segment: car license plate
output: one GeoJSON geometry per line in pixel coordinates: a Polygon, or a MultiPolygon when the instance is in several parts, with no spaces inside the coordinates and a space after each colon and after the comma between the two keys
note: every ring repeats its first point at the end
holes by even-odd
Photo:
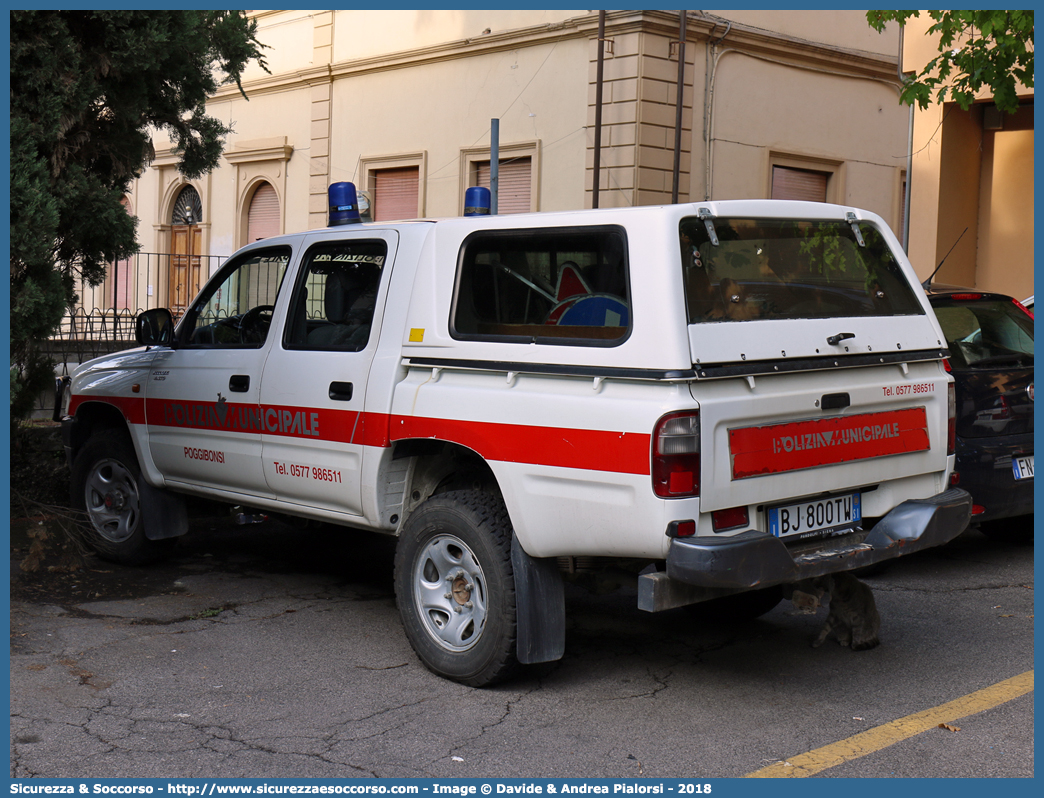
{"type": "Polygon", "coordinates": [[[779,538],[792,537],[802,538],[823,536],[838,533],[856,527],[861,520],[861,505],[859,492],[774,507],[768,510],[769,527],[770,533],[779,538]]]}
{"type": "Polygon", "coordinates": [[[1034,476],[1034,455],[1027,455],[1029,456],[1012,457],[1012,463],[1015,480],[1032,479],[1034,476]]]}

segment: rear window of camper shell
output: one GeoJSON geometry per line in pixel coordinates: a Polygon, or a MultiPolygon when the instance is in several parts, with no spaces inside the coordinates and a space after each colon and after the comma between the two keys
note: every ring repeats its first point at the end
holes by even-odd
{"type": "Polygon", "coordinates": [[[702,219],[687,216],[680,224],[679,235],[689,324],[779,319],[804,319],[879,316],[921,315],[925,312],[878,228],[864,222],[724,218],[702,219]]]}

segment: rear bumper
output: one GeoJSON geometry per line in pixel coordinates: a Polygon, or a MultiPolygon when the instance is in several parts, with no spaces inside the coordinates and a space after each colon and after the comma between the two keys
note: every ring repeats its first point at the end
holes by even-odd
{"type": "Polygon", "coordinates": [[[955,469],[960,476],[959,486],[971,494],[974,503],[985,508],[983,513],[973,518],[974,523],[1030,514],[1034,511],[1034,479],[1014,480],[1011,458],[1034,453],[1033,433],[1022,434],[985,438],[958,438],[955,469]]]}
{"type": "Polygon", "coordinates": [[[969,522],[972,501],[969,493],[959,488],[952,488],[933,497],[903,502],[885,516],[860,540],[847,536],[834,543],[828,539],[815,549],[800,549],[794,553],[777,538],[764,532],[747,532],[728,538],[674,538],[668,551],[666,573],[643,575],[639,590],[639,607],[653,611],[743,590],[773,586],[870,565],[948,542],[965,530],[969,522]]]}

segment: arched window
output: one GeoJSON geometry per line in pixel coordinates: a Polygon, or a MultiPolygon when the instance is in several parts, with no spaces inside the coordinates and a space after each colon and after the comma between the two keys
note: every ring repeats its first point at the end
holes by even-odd
{"type": "Polygon", "coordinates": [[[195,188],[187,185],[180,193],[174,205],[171,221],[172,226],[185,225],[198,225],[202,220],[203,209],[200,197],[195,188]]]}
{"type": "Polygon", "coordinates": [[[252,243],[259,240],[275,236],[280,233],[280,224],[279,201],[275,190],[269,183],[261,183],[255,191],[251,200],[248,212],[246,243],[252,243]]]}

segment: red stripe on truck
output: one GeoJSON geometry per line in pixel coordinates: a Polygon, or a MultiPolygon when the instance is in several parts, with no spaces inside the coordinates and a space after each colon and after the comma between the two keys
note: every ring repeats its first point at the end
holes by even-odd
{"type": "Polygon", "coordinates": [[[579,469],[643,475],[650,475],[650,434],[629,432],[529,426],[447,419],[391,416],[390,440],[430,438],[454,442],[474,450],[486,459],[579,469]]]}
{"type": "Polygon", "coordinates": [[[147,422],[150,426],[177,427],[254,434],[274,435],[349,443],[352,439],[358,413],[353,411],[229,402],[225,401],[209,401],[149,399],[146,406],[147,422]]]}
{"type": "Polygon", "coordinates": [[[437,439],[471,448],[486,459],[589,470],[646,475],[650,474],[650,434],[644,433],[504,424],[451,419],[423,418],[333,409],[264,405],[234,402],[160,399],[141,400],[114,396],[74,397],[70,412],[83,402],[98,401],[117,406],[130,423],[161,427],[211,430],[247,434],[258,434],[330,441],[385,448],[395,441],[411,439],[437,439]]]}

